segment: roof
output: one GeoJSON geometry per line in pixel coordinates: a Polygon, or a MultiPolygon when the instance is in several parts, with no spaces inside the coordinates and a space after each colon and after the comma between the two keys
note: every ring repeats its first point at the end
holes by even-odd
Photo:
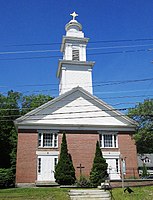
{"type": "Polygon", "coordinates": [[[15,125],[19,128],[41,128],[43,127],[55,129],[59,128],[64,129],[70,129],[101,130],[107,130],[134,131],[136,127],[136,122],[131,119],[115,109],[106,103],[95,96],[94,96],[82,88],[80,87],[76,87],[69,91],[50,101],[35,109],[23,116],[15,120],[15,125]]]}
{"type": "Polygon", "coordinates": [[[142,154],[144,155],[138,154],[137,158],[138,160],[138,166],[141,167],[143,166],[143,163],[146,163],[144,164],[148,167],[153,167],[153,154],[142,154]],[[146,160],[147,162],[143,162],[146,160]]]}

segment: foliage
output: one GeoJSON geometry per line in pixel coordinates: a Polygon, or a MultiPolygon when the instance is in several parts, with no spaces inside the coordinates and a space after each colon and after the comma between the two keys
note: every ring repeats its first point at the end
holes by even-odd
{"type": "Polygon", "coordinates": [[[55,172],[55,178],[57,183],[61,185],[70,185],[74,184],[76,179],[75,174],[75,169],[74,169],[72,160],[71,156],[68,152],[67,146],[66,135],[64,132],[63,134],[61,148],[60,156],[58,164],[56,165],[55,172]]]}
{"type": "Polygon", "coordinates": [[[37,95],[31,95],[27,96],[27,95],[22,97],[22,102],[21,100],[22,108],[22,112],[21,110],[22,115],[25,114],[30,111],[36,108],[49,101],[53,99],[53,98],[48,95],[45,95],[39,94],[37,95]]]}
{"type": "Polygon", "coordinates": [[[13,172],[10,168],[8,169],[0,168],[0,188],[3,188],[8,187],[14,185],[14,176],[13,172]]]}
{"type": "Polygon", "coordinates": [[[145,163],[143,163],[142,171],[142,175],[140,175],[144,178],[148,176],[147,168],[145,163]]]}
{"type": "Polygon", "coordinates": [[[13,121],[17,118],[31,110],[43,104],[52,99],[50,96],[44,95],[36,95],[24,96],[20,93],[18,92],[14,92],[11,90],[5,95],[0,94],[0,168],[5,168],[7,172],[8,171],[8,167],[15,175],[16,167],[16,160],[17,140],[17,132],[14,126],[14,122],[13,121]]]}
{"type": "Polygon", "coordinates": [[[76,181],[76,184],[78,187],[87,188],[91,187],[91,184],[89,179],[82,175],[81,175],[79,180],[76,181]]]}
{"type": "Polygon", "coordinates": [[[128,116],[134,119],[138,124],[137,132],[136,133],[134,137],[135,138],[137,147],[138,153],[142,154],[147,153],[153,153],[153,116],[153,99],[149,99],[147,100],[146,100],[142,103],[140,103],[133,108],[129,109],[128,114],[128,116]]]}
{"type": "Polygon", "coordinates": [[[93,166],[90,173],[90,179],[92,186],[96,187],[102,183],[100,182],[104,182],[104,181],[108,176],[107,170],[108,164],[107,164],[105,159],[103,158],[101,150],[99,144],[99,143],[97,140],[96,146],[96,150],[94,159],[93,164],[93,166]]]}
{"type": "Polygon", "coordinates": [[[11,160],[11,154],[15,145],[16,147],[16,141],[12,140],[12,133],[15,134],[17,134],[14,126],[13,120],[20,116],[20,112],[18,103],[21,96],[21,94],[17,92],[9,91],[7,95],[7,96],[0,95],[0,168],[7,168],[11,167],[10,158],[11,160]]]}

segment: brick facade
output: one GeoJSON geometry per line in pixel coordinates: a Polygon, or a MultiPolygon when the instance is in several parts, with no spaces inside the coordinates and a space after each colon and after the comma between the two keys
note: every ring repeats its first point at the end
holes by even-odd
{"type": "Polygon", "coordinates": [[[125,158],[126,166],[126,176],[127,178],[132,177],[138,177],[138,171],[137,156],[137,152],[135,142],[133,138],[132,134],[126,133],[122,133],[118,134],[118,141],[119,149],[123,158],[125,158]]]}
{"type": "MultiPolygon", "coordinates": [[[[99,141],[99,135],[91,132],[90,133],[84,132],[80,133],[76,132],[72,132],[66,134],[68,149],[72,157],[74,168],[75,166],[76,177],[79,177],[80,175],[80,170],[81,169],[77,168],[80,164],[84,167],[82,170],[82,174],[86,176],[89,176],[93,161],[95,153],[96,147],[96,143],[98,139],[99,141]]],[[[62,136],[60,133],[59,140],[59,147],[60,145],[62,136]]]]}
{"type": "Polygon", "coordinates": [[[36,151],[38,143],[38,135],[36,132],[32,131],[33,133],[29,132],[31,131],[30,129],[28,134],[26,130],[25,132],[27,133],[18,133],[18,137],[17,154],[16,173],[16,183],[34,183],[36,179],[37,166],[37,162],[36,151]]]}
{"type": "MultiPolygon", "coordinates": [[[[97,140],[99,140],[99,136],[98,132],[94,131],[66,131],[66,135],[68,147],[68,150],[72,157],[74,168],[75,166],[76,177],[80,177],[80,168],[76,168],[81,164],[84,168],[82,170],[82,175],[89,176],[92,166],[95,153],[96,145],[97,140]]],[[[38,149],[38,133],[32,129],[32,134],[30,130],[28,131],[20,131],[18,134],[17,162],[16,183],[34,183],[37,179],[37,157],[36,152],[38,149]]],[[[127,170],[126,177],[131,177],[133,176],[138,177],[137,166],[137,156],[136,147],[134,141],[131,134],[127,133],[118,133],[118,148],[106,149],[102,149],[102,151],[119,151],[126,160],[126,166],[127,170]]],[[[52,149],[47,148],[47,151],[56,151],[60,150],[61,143],[62,139],[62,131],[58,136],[58,148],[52,149]]],[[[44,150],[42,147],[39,151],[44,150]]]]}

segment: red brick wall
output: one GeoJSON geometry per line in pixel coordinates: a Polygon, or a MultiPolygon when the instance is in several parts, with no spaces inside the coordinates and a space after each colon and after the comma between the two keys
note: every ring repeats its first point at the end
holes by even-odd
{"type": "MultiPolygon", "coordinates": [[[[81,163],[82,166],[86,168],[82,169],[83,175],[88,176],[89,176],[93,162],[94,156],[95,155],[96,141],[99,140],[99,134],[95,132],[83,132],[81,131],[80,133],[76,132],[70,132],[66,133],[67,140],[69,153],[71,154],[76,173],[76,176],[79,177],[80,175],[79,169],[76,167],[81,163]]],[[[111,149],[111,151],[120,151],[123,157],[126,157],[126,177],[138,177],[137,167],[137,153],[134,139],[133,139],[131,134],[127,133],[119,133],[118,136],[118,149],[111,149]]],[[[59,134],[59,147],[60,147],[62,136],[62,134],[59,134]]],[[[103,149],[104,152],[107,149],[103,149]]]]}
{"type": "MultiPolygon", "coordinates": [[[[130,187],[128,186],[132,187],[136,187],[145,186],[153,185],[153,180],[145,179],[134,179],[136,180],[129,179],[125,179],[124,182],[124,187],[130,187]]],[[[110,183],[110,185],[114,188],[118,187],[122,187],[122,183],[120,179],[120,181],[113,180],[115,181],[111,180],[110,183]]]]}
{"type": "MultiPolygon", "coordinates": [[[[18,138],[17,157],[16,179],[16,183],[34,183],[37,178],[36,176],[37,170],[37,158],[36,153],[38,142],[38,133],[34,130],[19,130],[18,138]]],[[[99,133],[92,131],[70,131],[66,133],[68,148],[69,152],[72,156],[74,166],[75,168],[77,178],[80,176],[80,172],[77,167],[81,164],[81,165],[86,168],[82,169],[82,175],[89,176],[92,166],[95,153],[96,145],[97,140],[99,140],[99,133]]],[[[127,172],[126,177],[130,177],[133,176],[138,177],[137,168],[137,159],[136,148],[135,143],[130,134],[126,133],[119,133],[118,138],[119,147],[118,149],[121,153],[123,157],[126,157],[126,162],[127,172]]],[[[59,149],[60,147],[62,138],[62,134],[59,134],[59,149]]],[[[116,149],[111,149],[114,150],[116,149]]]]}
{"type": "MultiPolygon", "coordinates": [[[[67,142],[68,146],[69,153],[71,154],[73,162],[74,168],[75,166],[76,177],[80,177],[80,170],[76,167],[80,165],[80,164],[84,167],[86,168],[82,169],[82,174],[86,176],[89,176],[92,166],[96,148],[96,143],[98,139],[99,141],[99,135],[94,133],[87,133],[82,132],[78,133],[73,133],[73,132],[71,133],[66,133],[67,142]]],[[[59,147],[60,147],[62,136],[62,134],[60,134],[59,137],[59,147]]]]}
{"type": "Polygon", "coordinates": [[[36,157],[36,153],[38,141],[38,137],[37,133],[30,133],[31,130],[30,129],[28,134],[26,130],[25,132],[27,133],[18,133],[18,141],[17,152],[17,156],[16,175],[16,183],[34,183],[36,179],[36,161],[37,163],[36,157]]]}
{"type": "Polygon", "coordinates": [[[137,161],[137,152],[135,142],[131,134],[125,133],[127,134],[123,133],[119,133],[118,136],[118,141],[119,149],[123,157],[124,159],[125,157],[126,165],[126,177],[138,177],[138,173],[137,168],[138,168],[137,161]]]}

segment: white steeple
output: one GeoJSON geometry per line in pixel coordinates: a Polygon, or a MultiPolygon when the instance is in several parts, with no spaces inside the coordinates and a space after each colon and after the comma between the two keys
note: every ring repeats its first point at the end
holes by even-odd
{"type": "Polygon", "coordinates": [[[92,62],[86,61],[86,47],[89,39],[84,37],[84,33],[82,31],[82,26],[75,18],[79,15],[74,12],[70,15],[72,16],[72,20],[65,26],[66,34],[66,36],[63,36],[61,48],[61,52],[63,52],[63,60],[59,60],[57,75],[60,81],[59,86],[59,94],[62,94],[72,89],[73,88],[78,86],[83,88],[92,94],[93,91],[92,86],[92,68],[94,64],[94,62],[92,62]]]}

